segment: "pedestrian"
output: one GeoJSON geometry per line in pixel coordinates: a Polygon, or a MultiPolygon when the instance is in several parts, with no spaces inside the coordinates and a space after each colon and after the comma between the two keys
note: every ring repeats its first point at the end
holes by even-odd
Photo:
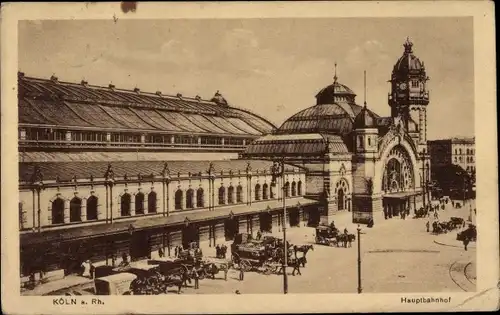
{"type": "Polygon", "coordinates": [[[465,251],[467,251],[467,247],[469,243],[469,239],[468,237],[464,237],[463,242],[465,251]]]}
{"type": "Polygon", "coordinates": [[[429,232],[430,226],[430,224],[429,219],[426,224],[426,228],[427,232],[429,232]]]}
{"type": "Polygon", "coordinates": [[[128,266],[129,264],[128,255],[125,253],[123,253],[122,256],[122,263],[121,261],[120,266],[128,266]]]}
{"type": "Polygon", "coordinates": [[[260,240],[262,236],[262,234],[260,230],[257,232],[256,239],[259,240],[260,240]]]}
{"type": "Polygon", "coordinates": [[[370,216],[367,226],[368,228],[372,228],[374,224],[373,218],[371,217],[370,216]]]}
{"type": "Polygon", "coordinates": [[[193,275],[195,283],[194,284],[194,289],[199,289],[199,276],[198,269],[196,266],[193,270],[193,275]]]}
{"type": "Polygon", "coordinates": [[[116,266],[116,256],[113,254],[111,258],[111,264],[114,269],[116,266]]]}
{"type": "Polygon", "coordinates": [[[243,281],[244,279],[244,273],[243,266],[241,266],[241,262],[240,261],[239,276],[239,281],[243,281]]]}
{"type": "Polygon", "coordinates": [[[160,258],[163,258],[164,256],[164,252],[162,248],[159,248],[158,253],[160,258]]]}
{"type": "Polygon", "coordinates": [[[91,261],[90,264],[89,272],[90,276],[90,279],[94,279],[95,273],[95,267],[92,263],[91,261]]]}

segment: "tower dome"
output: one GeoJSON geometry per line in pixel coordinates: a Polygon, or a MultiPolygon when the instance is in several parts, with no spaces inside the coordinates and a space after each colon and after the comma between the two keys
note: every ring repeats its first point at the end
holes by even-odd
{"type": "Polygon", "coordinates": [[[402,56],[398,60],[394,66],[393,72],[396,72],[401,74],[416,73],[423,71],[425,71],[424,63],[420,61],[420,59],[413,54],[413,44],[408,37],[403,45],[404,47],[404,52],[402,56]]]}
{"type": "Polygon", "coordinates": [[[351,104],[355,104],[355,99],[356,95],[350,88],[345,85],[338,82],[338,76],[337,78],[336,68],[337,64],[335,62],[335,69],[334,82],[331,84],[320,90],[316,96],[317,101],[317,105],[328,104],[332,104],[342,102],[351,104]]]}
{"type": "Polygon", "coordinates": [[[376,118],[374,114],[366,108],[366,102],[365,105],[354,119],[354,129],[361,129],[376,128],[376,118]]]}

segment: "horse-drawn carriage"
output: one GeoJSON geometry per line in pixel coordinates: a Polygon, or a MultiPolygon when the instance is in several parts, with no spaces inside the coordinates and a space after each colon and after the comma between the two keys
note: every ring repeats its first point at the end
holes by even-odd
{"type": "MultiPolygon", "coordinates": [[[[243,233],[237,235],[231,247],[231,255],[233,263],[236,264],[245,271],[250,271],[254,270],[259,271],[267,275],[277,271],[281,268],[284,257],[283,240],[281,239],[270,236],[266,236],[259,240],[253,240],[243,233]]],[[[287,242],[288,248],[287,254],[289,260],[291,260],[293,249],[293,245],[287,242]]]]}
{"type": "Polygon", "coordinates": [[[315,239],[316,243],[329,246],[335,246],[340,247],[342,244],[345,248],[349,245],[350,248],[352,242],[355,240],[355,235],[351,234],[339,233],[339,231],[336,227],[332,226],[322,225],[316,226],[316,235],[315,239]]]}
{"type": "Polygon", "coordinates": [[[475,242],[477,239],[477,233],[476,226],[472,224],[469,224],[468,228],[465,230],[461,232],[457,233],[457,240],[462,241],[466,240],[473,241],[475,242]]]}
{"type": "Polygon", "coordinates": [[[326,245],[328,246],[332,246],[337,244],[337,238],[339,231],[337,228],[330,226],[324,225],[320,225],[316,227],[316,236],[315,238],[316,244],[326,245]]]}
{"type": "Polygon", "coordinates": [[[465,225],[465,221],[463,218],[455,217],[451,217],[449,221],[440,222],[435,220],[432,224],[433,232],[435,234],[447,233],[453,230],[463,226],[465,225]]]}

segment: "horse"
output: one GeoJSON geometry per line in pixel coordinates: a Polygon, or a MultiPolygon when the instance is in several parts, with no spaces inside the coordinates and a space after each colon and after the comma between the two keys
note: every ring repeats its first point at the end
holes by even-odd
{"type": "Polygon", "coordinates": [[[314,251],[314,247],[312,244],[309,244],[305,245],[299,245],[301,246],[294,245],[293,248],[295,255],[296,259],[297,257],[297,253],[302,251],[304,258],[309,250],[310,250],[314,251]]]}

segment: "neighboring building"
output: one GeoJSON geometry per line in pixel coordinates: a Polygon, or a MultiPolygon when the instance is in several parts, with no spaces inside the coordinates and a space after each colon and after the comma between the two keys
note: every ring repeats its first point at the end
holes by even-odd
{"type": "Polygon", "coordinates": [[[455,138],[428,141],[429,150],[431,162],[431,168],[449,165],[457,165],[463,168],[469,175],[475,174],[476,169],[475,165],[476,161],[475,154],[475,138],[459,138],[455,137],[455,138]]]}
{"type": "Polygon", "coordinates": [[[449,138],[451,139],[433,140],[428,142],[431,164],[431,175],[440,190],[445,194],[458,199],[474,197],[475,195],[476,166],[475,147],[475,138],[449,138]]]}
{"type": "Polygon", "coordinates": [[[428,80],[424,64],[413,53],[412,44],[408,39],[404,44],[404,52],[394,66],[390,82],[392,87],[388,100],[391,111],[391,117],[381,117],[370,110],[365,102],[364,106],[358,105],[355,100],[356,95],[350,88],[338,82],[336,73],[333,83],[320,91],[316,96],[316,105],[307,108],[290,117],[273,134],[264,136],[254,141],[241,156],[254,159],[272,158],[278,154],[284,157],[288,163],[306,168],[307,195],[321,202],[321,222],[328,223],[333,220],[335,212],[352,209],[354,222],[366,222],[376,214],[383,214],[387,218],[397,215],[401,210],[420,206],[423,183],[430,180],[428,172],[427,127],[427,107],[429,103],[428,80]]]}
{"type": "Polygon", "coordinates": [[[60,82],[55,76],[48,80],[27,77],[19,73],[19,207],[21,275],[25,276],[40,270],[61,270],[69,274],[86,258],[97,264],[111,261],[111,257],[127,253],[135,260],[155,254],[160,247],[169,255],[176,246],[185,246],[196,240],[203,248],[231,240],[237,232],[275,231],[280,228],[282,220],[282,201],[285,193],[289,217],[287,221],[291,226],[306,224],[310,213],[317,210],[316,201],[304,198],[307,188],[304,169],[296,166],[285,165],[285,181],[271,182],[271,161],[233,160],[255,138],[271,132],[275,127],[266,120],[245,110],[234,108],[218,92],[211,101],[177,96],[120,90],[113,87],[96,87],[84,82],[77,84],[60,82]]]}

